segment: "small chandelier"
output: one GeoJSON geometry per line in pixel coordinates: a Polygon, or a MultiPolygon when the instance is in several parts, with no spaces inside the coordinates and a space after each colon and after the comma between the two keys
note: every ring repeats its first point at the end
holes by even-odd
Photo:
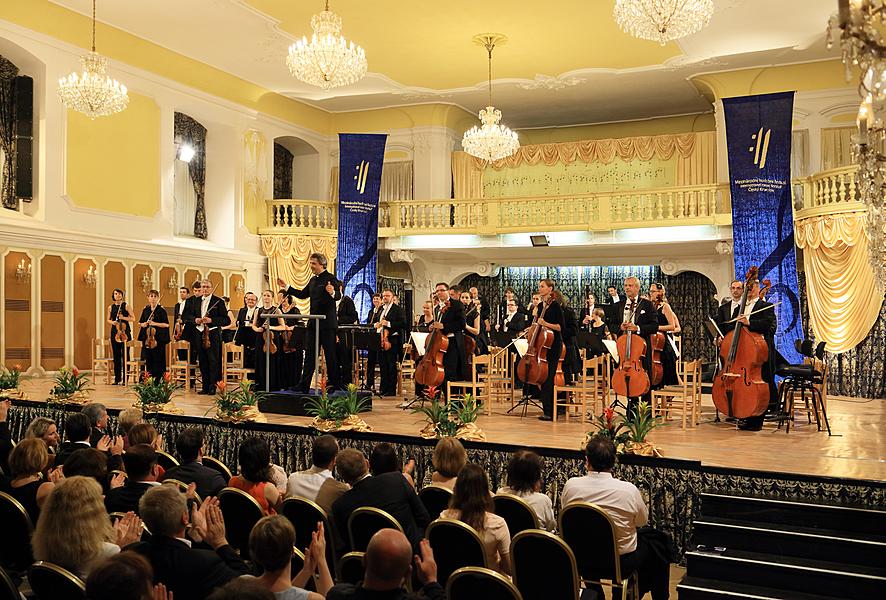
{"type": "Polygon", "coordinates": [[[489,99],[487,107],[479,111],[480,126],[474,126],[464,134],[462,144],[463,150],[470,155],[488,162],[493,162],[512,155],[519,149],[519,142],[517,134],[505,125],[500,123],[502,114],[500,110],[494,108],[492,101],[492,52],[496,44],[500,44],[506,42],[506,37],[500,34],[482,34],[474,37],[474,42],[482,45],[487,49],[489,65],[488,77],[489,99]]]}
{"type": "Polygon", "coordinates": [[[92,29],[92,51],[80,58],[83,69],[81,73],[73,72],[66,77],[59,79],[59,99],[66,107],[84,114],[92,119],[117,113],[125,109],[129,102],[126,86],[105,74],[107,69],[107,59],[96,52],[95,40],[96,20],[96,0],[93,0],[92,29]]]}
{"type": "Polygon", "coordinates": [[[621,29],[634,37],[658,42],[662,45],[698,32],[708,24],[714,11],[713,0],[616,0],[612,15],[621,29]]]}
{"type": "Polygon", "coordinates": [[[367,62],[364,50],[360,46],[348,41],[341,35],[342,21],[340,17],[329,10],[329,1],[326,0],[324,11],[312,17],[311,22],[313,33],[310,42],[305,36],[290,46],[286,62],[292,76],[308,84],[319,87],[325,90],[353,83],[363,78],[367,71],[367,62]]]}

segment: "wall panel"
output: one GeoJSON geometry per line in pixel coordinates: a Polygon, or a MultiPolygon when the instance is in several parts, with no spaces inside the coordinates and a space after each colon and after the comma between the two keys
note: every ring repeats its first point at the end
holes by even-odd
{"type": "Polygon", "coordinates": [[[30,368],[31,364],[31,335],[32,331],[31,322],[31,277],[20,282],[16,277],[16,269],[21,264],[26,272],[31,264],[30,256],[22,252],[10,252],[4,257],[3,270],[5,297],[3,298],[5,309],[5,317],[3,327],[3,334],[5,338],[5,367],[10,368],[17,366],[23,370],[30,368]]]}
{"type": "MultiPolygon", "coordinates": [[[[127,305],[128,310],[132,313],[132,298],[129,290],[125,290],[126,272],[126,268],[122,262],[116,261],[108,261],[104,267],[104,285],[105,297],[100,300],[102,307],[102,317],[106,321],[108,317],[108,309],[113,300],[113,290],[116,288],[124,291],[124,299],[127,305]]],[[[103,331],[103,336],[107,336],[111,335],[111,326],[104,322],[103,331]]]]}
{"type": "MultiPolygon", "coordinates": [[[[74,363],[80,370],[91,369],[91,340],[96,337],[96,325],[97,293],[95,284],[89,285],[84,281],[84,277],[89,271],[90,267],[96,268],[95,262],[90,259],[81,258],[76,260],[73,267],[73,323],[74,363]]],[[[98,272],[93,275],[98,278],[98,272]]]]}
{"type": "Polygon", "coordinates": [[[245,305],[244,300],[245,288],[241,291],[237,291],[238,285],[245,286],[245,280],[242,274],[231,274],[229,278],[229,283],[228,287],[231,300],[230,303],[230,309],[236,313],[236,312],[245,305]]]}
{"type": "Polygon", "coordinates": [[[156,289],[157,282],[154,276],[152,267],[148,265],[139,263],[133,266],[132,276],[133,286],[132,301],[133,314],[137,320],[132,323],[133,339],[138,339],[139,330],[138,321],[142,310],[147,303],[147,293],[152,289],[156,289]]]}
{"type": "Polygon", "coordinates": [[[65,297],[65,274],[66,266],[65,261],[61,256],[53,255],[46,255],[41,259],[40,278],[41,282],[40,291],[40,359],[42,368],[46,370],[57,370],[65,365],[65,320],[66,316],[65,297]]]}

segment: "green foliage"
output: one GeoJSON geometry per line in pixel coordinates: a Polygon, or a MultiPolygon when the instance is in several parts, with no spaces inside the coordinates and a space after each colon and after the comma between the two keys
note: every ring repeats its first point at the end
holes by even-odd
{"type": "Polygon", "coordinates": [[[656,427],[662,424],[661,417],[652,417],[650,404],[645,401],[639,401],[636,410],[626,416],[609,407],[605,408],[602,414],[595,417],[591,424],[595,429],[588,433],[588,437],[601,436],[611,439],[618,449],[628,442],[643,443],[650,432],[656,427]]]}
{"type": "Polygon", "coordinates": [[[93,389],[87,387],[87,375],[79,371],[76,367],[70,368],[64,365],[58,372],[55,377],[55,383],[53,387],[50,391],[50,395],[61,398],[69,397],[78,392],[83,392],[93,389]]]}
{"type": "Polygon", "coordinates": [[[656,427],[662,424],[662,418],[657,416],[652,415],[651,408],[648,402],[644,401],[639,401],[636,409],[632,415],[625,419],[625,424],[628,431],[628,440],[637,443],[643,443],[650,432],[656,427]]]}
{"type": "Polygon", "coordinates": [[[433,389],[429,404],[421,406],[412,410],[412,414],[422,414],[429,425],[432,425],[437,437],[454,436],[462,426],[476,421],[480,411],[479,407],[473,397],[469,393],[461,400],[441,400],[438,393],[433,389]]]}
{"type": "Polygon", "coordinates": [[[131,388],[138,398],[136,406],[144,410],[149,407],[165,404],[169,402],[174,394],[183,388],[183,385],[172,381],[170,373],[166,372],[163,377],[157,380],[144,371],[141,381],[131,386],[131,388]]]}
{"type": "Polygon", "coordinates": [[[457,418],[462,424],[475,423],[480,413],[481,408],[471,394],[467,394],[460,400],[454,400],[452,403],[455,410],[455,414],[457,418]]]}
{"type": "Polygon", "coordinates": [[[226,381],[220,381],[216,384],[217,392],[214,401],[214,405],[218,413],[225,415],[235,415],[247,408],[252,407],[257,405],[259,400],[266,396],[265,392],[253,390],[253,381],[246,380],[241,382],[233,389],[229,389],[226,381]]]}
{"type": "Polygon", "coordinates": [[[324,388],[319,397],[309,399],[305,404],[305,410],[308,415],[316,417],[322,420],[334,421],[338,427],[349,417],[370,410],[369,398],[359,398],[357,385],[349,384],[345,396],[329,396],[324,388]]]}
{"type": "Polygon", "coordinates": [[[13,390],[18,388],[22,376],[20,370],[16,367],[10,370],[0,365],[0,390],[13,390]]]}

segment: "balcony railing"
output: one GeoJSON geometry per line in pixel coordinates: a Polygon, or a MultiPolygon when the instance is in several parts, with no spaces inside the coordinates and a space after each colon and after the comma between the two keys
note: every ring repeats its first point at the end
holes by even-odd
{"type": "Polygon", "coordinates": [[[865,210],[859,194],[858,179],[858,165],[851,166],[834,169],[817,173],[807,178],[794,180],[793,184],[795,195],[794,199],[795,213],[795,220],[799,220],[833,213],[865,210]],[[799,186],[802,190],[802,208],[798,207],[796,192],[799,186]]]}

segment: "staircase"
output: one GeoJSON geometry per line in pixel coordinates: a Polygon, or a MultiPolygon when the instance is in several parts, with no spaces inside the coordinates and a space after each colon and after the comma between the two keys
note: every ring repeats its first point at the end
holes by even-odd
{"type": "Polygon", "coordinates": [[[691,551],[686,553],[687,574],[677,588],[680,600],[700,600],[748,598],[763,600],[818,600],[886,598],[886,512],[879,510],[710,494],[701,494],[701,513],[694,523],[691,551]]]}

